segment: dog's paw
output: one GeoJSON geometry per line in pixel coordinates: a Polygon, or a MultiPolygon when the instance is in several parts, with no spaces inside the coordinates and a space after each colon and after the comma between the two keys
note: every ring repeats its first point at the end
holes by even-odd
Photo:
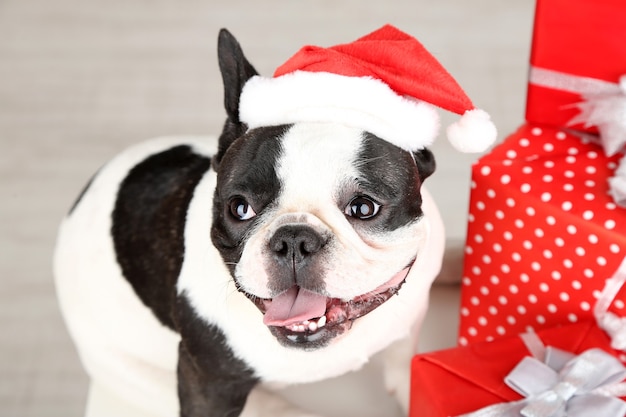
{"type": "Polygon", "coordinates": [[[387,367],[384,374],[385,386],[389,394],[395,398],[405,415],[408,414],[410,393],[410,374],[407,366],[403,369],[399,367],[387,367]]]}

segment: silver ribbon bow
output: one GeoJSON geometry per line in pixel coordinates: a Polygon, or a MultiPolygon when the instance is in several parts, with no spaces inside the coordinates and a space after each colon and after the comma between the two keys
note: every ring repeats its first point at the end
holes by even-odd
{"type": "MultiPolygon", "coordinates": [[[[580,94],[584,100],[574,105],[579,108],[580,113],[568,122],[569,125],[582,124],[586,127],[596,126],[600,134],[600,141],[607,155],[612,156],[624,148],[626,144],[626,75],[622,75],[617,83],[613,83],[602,80],[563,73],[542,68],[532,67],[530,73],[530,82],[535,85],[580,94]]],[[[609,180],[610,192],[616,203],[621,206],[626,207],[626,157],[620,161],[620,165],[613,177],[609,180]]]]}
{"type": "Polygon", "coordinates": [[[608,88],[603,91],[582,91],[581,94],[584,101],[575,105],[580,109],[580,113],[567,123],[571,125],[582,123],[585,127],[596,126],[600,134],[601,141],[606,154],[610,156],[615,154],[621,150],[626,143],[626,75],[622,75],[619,80],[619,84],[612,84],[613,88],[608,88]]]}
{"type": "Polygon", "coordinates": [[[626,376],[626,369],[617,359],[600,349],[590,349],[577,356],[555,348],[547,347],[545,363],[533,357],[525,357],[505,379],[506,384],[525,398],[519,401],[493,405],[459,417],[623,417],[626,413],[626,403],[615,396],[626,396],[626,384],[620,383],[626,376]]]}
{"type": "MultiPolygon", "coordinates": [[[[600,134],[600,140],[607,156],[611,156],[623,149],[626,142],[626,75],[622,75],[619,81],[618,87],[611,92],[587,92],[582,94],[584,101],[576,105],[582,111],[568,123],[571,125],[582,123],[587,127],[596,126],[600,134]]],[[[609,179],[610,193],[616,204],[626,208],[626,156],[620,162],[614,176],[609,179]]]]}

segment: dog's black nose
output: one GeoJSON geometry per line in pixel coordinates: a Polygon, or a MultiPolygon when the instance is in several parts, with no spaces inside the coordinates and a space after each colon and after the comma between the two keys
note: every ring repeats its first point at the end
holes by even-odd
{"type": "Polygon", "coordinates": [[[270,239],[269,245],[271,250],[282,260],[298,265],[320,250],[326,242],[323,236],[307,225],[284,225],[279,228],[270,239]]]}

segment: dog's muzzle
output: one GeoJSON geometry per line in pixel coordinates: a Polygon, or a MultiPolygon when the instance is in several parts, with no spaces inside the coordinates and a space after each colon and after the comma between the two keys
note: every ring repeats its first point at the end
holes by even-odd
{"type": "Polygon", "coordinates": [[[318,294],[295,285],[272,299],[263,299],[247,294],[264,315],[263,322],[267,325],[274,336],[283,344],[301,348],[313,349],[325,346],[332,339],[350,329],[354,321],[364,316],[383,304],[399,291],[410,269],[409,266],[393,276],[389,281],[373,291],[364,294],[347,301],[318,294]]]}
{"type": "Polygon", "coordinates": [[[263,322],[280,342],[287,345],[310,349],[324,346],[332,339],[350,329],[354,321],[376,309],[397,293],[404,282],[413,262],[395,274],[385,283],[372,291],[349,300],[329,297],[323,294],[324,289],[323,278],[315,268],[315,257],[324,247],[329,240],[307,225],[298,224],[282,225],[270,238],[269,245],[278,272],[273,278],[274,291],[279,294],[271,299],[259,298],[251,294],[246,294],[264,314],[263,322]]]}

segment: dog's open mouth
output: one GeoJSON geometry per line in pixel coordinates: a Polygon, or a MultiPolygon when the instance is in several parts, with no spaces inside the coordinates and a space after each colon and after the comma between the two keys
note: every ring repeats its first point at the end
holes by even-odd
{"type": "Polygon", "coordinates": [[[383,304],[399,291],[410,269],[410,265],[396,274],[388,281],[374,290],[347,301],[341,299],[329,297],[295,286],[280,294],[272,299],[263,299],[247,294],[264,315],[263,321],[278,340],[287,345],[306,345],[313,348],[320,347],[326,344],[329,340],[350,329],[355,320],[364,316],[383,304]]]}

